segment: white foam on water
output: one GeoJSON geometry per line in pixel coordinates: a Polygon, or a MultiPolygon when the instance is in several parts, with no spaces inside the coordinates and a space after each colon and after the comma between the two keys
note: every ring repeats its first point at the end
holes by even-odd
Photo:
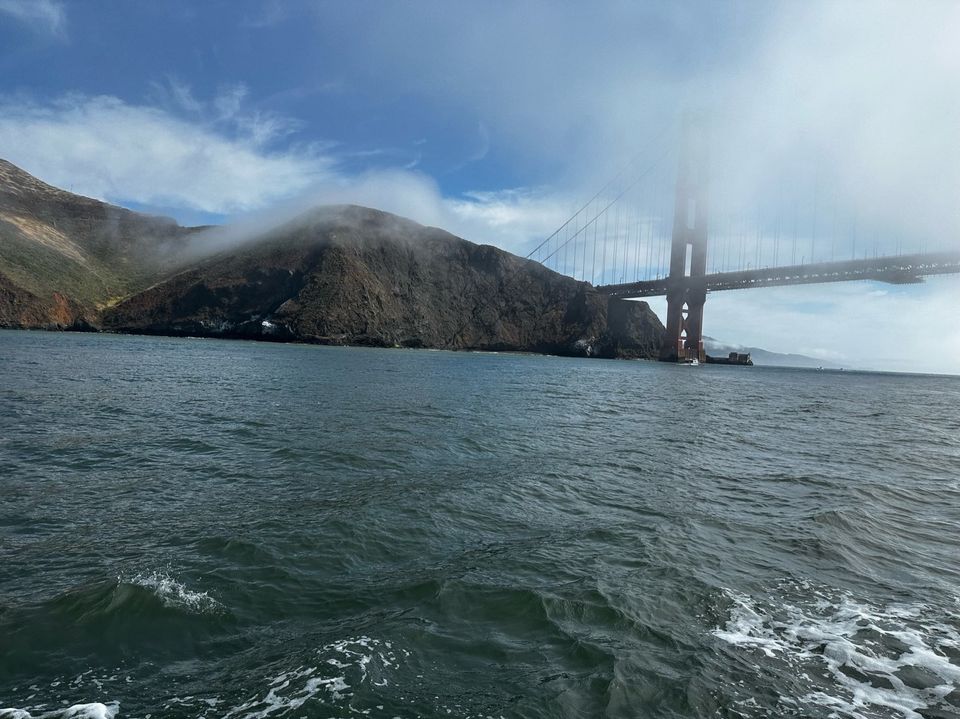
{"type": "Polygon", "coordinates": [[[222,609],[221,604],[206,592],[201,592],[188,589],[184,584],[164,573],[154,572],[149,574],[139,573],[129,580],[119,576],[118,581],[133,584],[151,590],[162,602],[165,606],[182,609],[197,613],[216,612],[222,609]]]}
{"type": "Polygon", "coordinates": [[[960,706],[945,697],[960,688],[960,616],[924,604],[876,606],[843,593],[833,593],[804,584],[782,587],[774,599],[757,599],[731,591],[725,592],[732,605],[727,623],[711,632],[716,638],[736,647],[759,652],[771,662],[755,664],[758,672],[776,673],[779,661],[785,663],[792,677],[807,681],[810,691],[802,696],[784,697],[783,702],[833,709],[831,716],[866,718],[898,716],[908,719],[922,719],[921,710],[940,711],[949,715],[960,712],[960,706]]]}
{"type": "Polygon", "coordinates": [[[104,704],[95,701],[94,703],[73,705],[58,715],[62,719],[113,719],[119,711],[119,703],[104,704]]]}
{"type": "Polygon", "coordinates": [[[112,674],[108,671],[98,675],[93,668],[73,676],[63,676],[54,678],[45,689],[34,683],[25,689],[30,692],[22,701],[21,708],[0,708],[0,719],[113,719],[118,714],[120,702],[115,700],[106,702],[72,703],[66,698],[51,699],[68,691],[67,697],[71,699],[76,697],[102,694],[103,683],[118,680],[117,667],[112,674]],[[59,701],[61,706],[55,705],[59,701]]]}
{"type": "MultiPolygon", "coordinates": [[[[317,706],[336,708],[348,706],[357,689],[365,684],[380,687],[388,686],[387,670],[398,667],[399,661],[390,643],[362,636],[329,643],[317,651],[319,661],[316,666],[300,666],[269,679],[266,691],[258,693],[223,714],[222,718],[255,719],[285,715],[298,709],[308,702],[317,706]]],[[[370,710],[358,710],[362,715],[370,710]]]]}
{"type": "Polygon", "coordinates": [[[47,711],[41,709],[33,708],[34,713],[25,709],[8,708],[0,709],[0,719],[114,719],[119,710],[119,705],[116,701],[106,704],[98,702],[83,704],[77,704],[64,708],[47,711]]]}

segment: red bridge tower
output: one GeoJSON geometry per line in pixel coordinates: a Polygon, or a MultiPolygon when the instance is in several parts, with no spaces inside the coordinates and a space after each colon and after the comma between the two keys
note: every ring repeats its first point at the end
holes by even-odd
{"type": "Polygon", "coordinates": [[[682,362],[695,359],[702,363],[706,361],[702,337],[703,309],[706,297],[706,266],[708,215],[707,143],[705,133],[700,125],[687,121],[684,127],[684,138],[678,169],[672,237],[670,268],[667,284],[667,312],[666,331],[660,353],[660,361],[682,362]]]}

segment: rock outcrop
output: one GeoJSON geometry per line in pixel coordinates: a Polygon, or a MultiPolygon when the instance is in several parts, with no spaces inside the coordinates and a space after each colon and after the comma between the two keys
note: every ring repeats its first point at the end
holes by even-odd
{"type": "Polygon", "coordinates": [[[347,206],[315,210],[243,247],[212,257],[121,303],[103,315],[104,326],[115,331],[387,346],[526,351],[569,355],[655,357],[663,327],[645,303],[616,300],[600,294],[590,286],[493,247],[474,244],[443,231],[371,209],[347,206]]]}

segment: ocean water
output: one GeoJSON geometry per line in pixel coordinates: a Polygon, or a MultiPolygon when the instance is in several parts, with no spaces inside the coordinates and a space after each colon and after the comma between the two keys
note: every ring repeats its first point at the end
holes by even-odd
{"type": "Polygon", "coordinates": [[[960,717],[960,378],[656,364],[527,356],[277,345],[221,341],[0,331],[0,709],[1,719],[147,717],[259,718],[274,717],[960,717]]]}

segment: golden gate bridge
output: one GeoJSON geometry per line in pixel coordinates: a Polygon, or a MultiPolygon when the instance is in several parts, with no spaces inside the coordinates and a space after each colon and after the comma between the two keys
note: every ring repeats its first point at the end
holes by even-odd
{"type": "Polygon", "coordinates": [[[703,342],[703,310],[708,293],[727,290],[865,280],[897,284],[915,284],[927,276],[960,273],[960,237],[943,232],[932,238],[853,211],[823,186],[818,168],[807,181],[775,189],[766,204],[732,203],[733,208],[723,208],[724,186],[712,193],[709,139],[702,126],[687,119],[680,142],[663,141],[651,152],[634,157],[598,192],[527,255],[551,269],[594,285],[599,292],[626,299],[665,295],[667,302],[666,332],[659,359],[666,361],[708,361],[703,342]]]}

